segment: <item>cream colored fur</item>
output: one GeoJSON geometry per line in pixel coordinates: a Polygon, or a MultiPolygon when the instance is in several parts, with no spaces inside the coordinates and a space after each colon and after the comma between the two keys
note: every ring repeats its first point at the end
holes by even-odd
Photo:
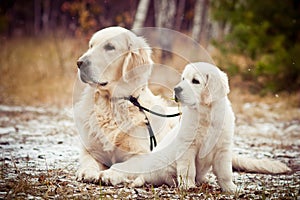
{"type": "MultiPolygon", "coordinates": [[[[77,179],[87,182],[98,182],[100,171],[109,168],[112,164],[124,161],[136,154],[150,152],[149,135],[145,122],[145,116],[134,106],[128,101],[121,98],[131,95],[139,97],[139,101],[142,105],[162,113],[175,113],[176,109],[167,107],[166,103],[162,98],[153,95],[146,85],[152,70],[151,50],[142,37],[138,37],[131,32],[123,28],[117,27],[111,27],[98,32],[91,38],[88,51],[80,57],[78,61],[79,71],[79,77],[83,83],[79,83],[80,87],[75,88],[76,96],[74,99],[74,119],[82,140],[82,152],[80,156],[80,164],[77,174],[77,179]]],[[[178,122],[178,118],[166,119],[147,114],[156,136],[158,143],[178,122]]]]}
{"type": "MultiPolygon", "coordinates": [[[[118,27],[109,27],[94,34],[89,43],[89,48],[78,60],[79,71],[78,75],[80,80],[75,90],[74,105],[74,120],[81,137],[82,143],[82,151],[79,161],[80,166],[77,172],[77,179],[87,182],[98,182],[101,171],[107,169],[113,164],[125,161],[136,155],[149,152],[149,136],[147,128],[145,124],[145,117],[140,111],[129,102],[120,98],[132,95],[139,98],[139,102],[144,106],[162,113],[175,113],[178,109],[167,107],[166,102],[161,98],[152,94],[147,85],[152,68],[151,52],[150,48],[143,38],[137,36],[128,30],[118,27]]],[[[252,171],[270,173],[280,173],[286,171],[287,167],[279,162],[272,161],[263,163],[267,166],[262,168],[261,162],[256,160],[246,160],[239,156],[233,156],[233,167],[248,171],[252,171]]],[[[175,125],[179,125],[178,118],[167,119],[147,114],[158,141],[159,142],[170,132],[175,125]]],[[[203,144],[203,153],[209,152],[213,146],[208,144],[213,143],[212,138],[208,138],[208,143],[203,144]]],[[[214,96],[207,92],[207,97],[203,100],[213,101],[214,96]]],[[[171,141],[174,137],[169,133],[166,141],[171,141]]],[[[166,142],[159,145],[162,147],[167,146],[166,142]]],[[[139,161],[138,167],[142,165],[139,161]]]]}
{"type": "MultiPolygon", "coordinates": [[[[221,71],[216,67],[207,63],[193,63],[186,66],[182,76],[182,80],[175,88],[175,97],[184,105],[182,119],[179,126],[174,129],[158,146],[152,153],[136,156],[122,163],[115,164],[111,168],[100,173],[103,182],[115,185],[123,182],[127,182],[134,186],[140,186],[145,183],[149,183],[157,185],[165,184],[183,186],[188,188],[195,187],[196,183],[201,183],[205,180],[205,176],[211,167],[218,180],[218,182],[223,191],[230,192],[235,192],[237,187],[232,180],[232,159],[236,162],[241,158],[232,158],[233,135],[234,133],[234,114],[227,96],[229,92],[228,80],[226,74],[221,71]]],[[[248,159],[242,158],[247,169],[253,168],[254,170],[261,171],[264,167],[262,162],[254,159],[248,159]],[[251,166],[251,162],[260,164],[258,168],[251,166]]],[[[268,169],[267,172],[274,171],[290,170],[284,164],[274,161],[266,160],[265,165],[275,167],[273,164],[279,164],[279,169],[268,169]]]]}

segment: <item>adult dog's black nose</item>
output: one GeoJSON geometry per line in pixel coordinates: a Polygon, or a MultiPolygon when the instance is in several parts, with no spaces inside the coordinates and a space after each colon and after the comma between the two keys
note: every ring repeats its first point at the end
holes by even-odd
{"type": "Polygon", "coordinates": [[[174,90],[176,94],[180,93],[183,89],[182,88],[178,86],[179,87],[175,87],[174,90]]]}
{"type": "Polygon", "coordinates": [[[77,61],[77,65],[79,69],[80,69],[83,63],[83,61],[77,61]]]}

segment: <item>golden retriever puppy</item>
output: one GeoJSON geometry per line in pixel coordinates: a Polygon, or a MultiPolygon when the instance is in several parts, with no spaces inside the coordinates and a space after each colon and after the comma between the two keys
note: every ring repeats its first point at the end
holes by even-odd
{"type": "MultiPolygon", "coordinates": [[[[115,185],[123,182],[127,182],[134,186],[140,186],[147,182],[156,185],[165,184],[183,186],[187,188],[194,187],[196,183],[200,183],[205,181],[205,176],[211,168],[216,176],[219,184],[223,191],[228,192],[235,192],[237,187],[232,180],[232,164],[233,156],[232,151],[235,119],[228,96],[229,88],[227,76],[215,66],[207,63],[200,62],[187,65],[182,75],[182,80],[174,89],[175,95],[175,99],[183,104],[182,117],[179,127],[175,128],[157,147],[154,151],[148,154],[140,155],[131,158],[125,162],[113,165],[111,168],[100,173],[101,178],[103,182],[115,185]]],[[[275,168],[268,171],[269,172],[289,171],[289,168],[282,163],[275,161],[268,160],[262,162],[253,158],[250,162],[256,162],[257,170],[262,169],[257,165],[264,165],[275,168]]]]}
{"type": "Polygon", "coordinates": [[[171,118],[166,119],[142,112],[127,99],[131,96],[138,98],[138,102],[142,105],[162,113],[172,113],[176,112],[176,108],[168,108],[165,101],[161,98],[152,94],[147,85],[152,68],[151,52],[150,48],[143,38],[137,36],[130,31],[120,27],[111,27],[95,32],[89,43],[89,49],[81,56],[77,62],[79,70],[79,78],[84,84],[80,92],[76,91],[77,95],[74,104],[74,119],[82,141],[82,152],[80,156],[80,164],[77,174],[77,179],[87,182],[98,182],[100,171],[109,168],[112,164],[125,161],[133,155],[150,152],[148,122],[145,118],[146,114],[158,142],[178,123],[178,118],[171,118]]]}

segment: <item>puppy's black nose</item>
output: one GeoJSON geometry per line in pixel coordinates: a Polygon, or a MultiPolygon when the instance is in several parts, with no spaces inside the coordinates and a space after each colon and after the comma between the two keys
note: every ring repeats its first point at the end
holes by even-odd
{"type": "Polygon", "coordinates": [[[174,90],[176,94],[177,92],[177,94],[181,92],[183,89],[180,87],[175,87],[174,90]]]}
{"type": "Polygon", "coordinates": [[[83,61],[77,61],[77,65],[80,70],[81,65],[82,67],[83,61]]]}

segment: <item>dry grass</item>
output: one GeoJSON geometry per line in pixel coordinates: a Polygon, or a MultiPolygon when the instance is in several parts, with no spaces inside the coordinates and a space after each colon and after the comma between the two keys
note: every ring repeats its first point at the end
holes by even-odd
{"type": "Polygon", "coordinates": [[[0,104],[27,105],[33,105],[54,104],[59,106],[67,104],[72,101],[72,91],[74,79],[76,72],[76,61],[87,45],[85,41],[80,41],[73,38],[58,36],[46,36],[48,37],[28,38],[20,38],[8,39],[1,41],[2,45],[2,49],[0,53],[0,71],[1,75],[0,84],[0,104]]]}
{"type": "Polygon", "coordinates": [[[6,178],[6,184],[0,186],[1,192],[0,196],[6,199],[93,199],[268,199],[297,199],[299,192],[296,185],[299,184],[299,179],[290,175],[275,176],[271,178],[266,175],[257,175],[251,174],[248,176],[242,174],[243,178],[238,178],[235,181],[239,188],[244,188],[243,192],[238,192],[234,194],[228,194],[221,191],[221,189],[214,184],[205,183],[195,188],[189,189],[171,187],[164,185],[157,187],[150,185],[146,185],[139,188],[130,188],[125,185],[114,186],[104,186],[100,184],[88,184],[75,181],[74,175],[75,171],[71,168],[42,171],[34,171],[30,173],[17,172],[15,177],[6,178]]]}
{"type": "Polygon", "coordinates": [[[235,113],[240,113],[251,118],[269,118],[267,117],[273,114],[276,114],[276,120],[285,121],[300,120],[299,114],[300,102],[300,92],[292,94],[282,92],[277,94],[269,94],[262,96],[250,93],[247,87],[243,86],[243,82],[240,80],[235,80],[240,78],[235,76],[230,82],[231,87],[231,91],[229,95],[235,113]],[[244,108],[245,104],[251,104],[255,105],[266,106],[266,109],[262,109],[260,108],[254,109],[250,112],[246,113],[244,112],[244,108]]]}

